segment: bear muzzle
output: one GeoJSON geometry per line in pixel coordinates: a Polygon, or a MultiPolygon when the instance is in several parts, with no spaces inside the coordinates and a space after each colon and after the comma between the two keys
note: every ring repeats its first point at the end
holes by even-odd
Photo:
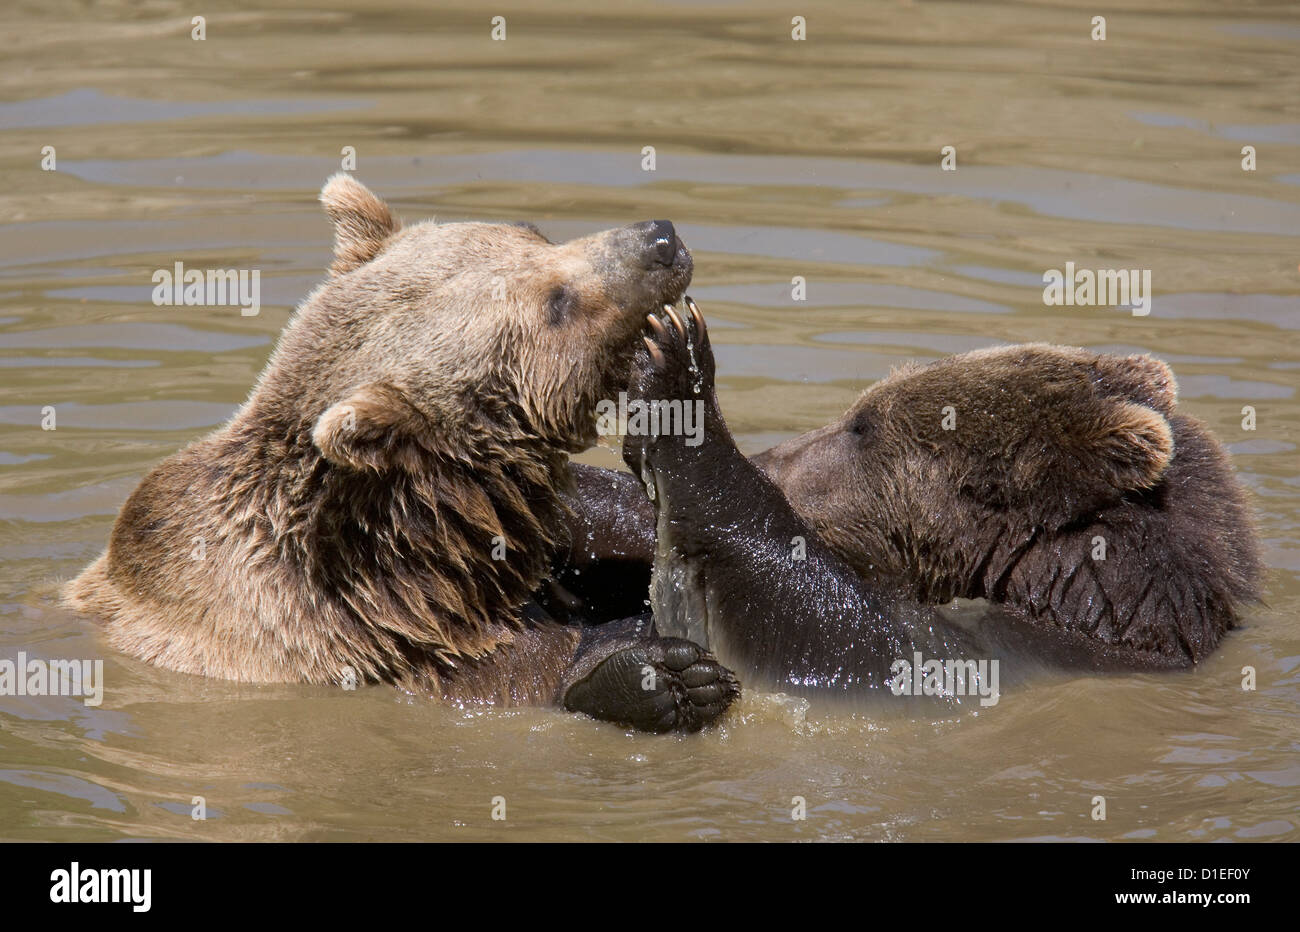
{"type": "Polygon", "coordinates": [[[627,312],[629,321],[639,333],[646,314],[679,301],[690,283],[693,271],[693,258],[670,220],[653,220],[622,227],[601,235],[592,242],[591,260],[594,268],[603,280],[608,298],[617,306],[627,312]]]}

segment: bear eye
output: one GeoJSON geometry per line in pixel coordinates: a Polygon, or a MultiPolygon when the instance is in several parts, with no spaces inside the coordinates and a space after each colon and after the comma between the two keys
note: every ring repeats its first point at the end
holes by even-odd
{"type": "Polygon", "coordinates": [[[564,286],[558,286],[550,292],[546,302],[548,322],[551,326],[558,326],[566,322],[577,308],[577,299],[573,292],[564,286]]]}
{"type": "Polygon", "coordinates": [[[851,421],[849,428],[849,432],[854,435],[860,437],[865,437],[870,435],[874,428],[874,423],[870,416],[865,412],[857,414],[851,421]]]}

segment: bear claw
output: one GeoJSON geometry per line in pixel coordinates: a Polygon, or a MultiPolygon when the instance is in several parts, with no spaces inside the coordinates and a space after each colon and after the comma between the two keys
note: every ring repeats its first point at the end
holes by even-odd
{"type": "Polygon", "coordinates": [[[699,395],[704,386],[713,387],[714,363],[706,323],[696,303],[687,295],[683,300],[686,310],[681,313],[671,305],[665,305],[660,312],[647,315],[647,334],[642,338],[649,354],[648,363],[643,362],[639,375],[633,379],[633,388],[638,396],[688,399],[699,395]]]}

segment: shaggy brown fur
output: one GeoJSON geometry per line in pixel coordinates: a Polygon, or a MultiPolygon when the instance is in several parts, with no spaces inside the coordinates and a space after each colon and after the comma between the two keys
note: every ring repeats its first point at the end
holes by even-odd
{"type": "Polygon", "coordinates": [[[647,266],[644,228],[622,228],[556,246],[526,226],[468,223],[400,227],[382,201],[347,175],[338,175],[320,193],[337,236],[331,278],[301,304],[247,402],[227,425],[163,462],[145,477],[122,509],[106,552],[66,588],[70,605],[101,618],[110,643],[129,654],[177,671],[255,682],[339,682],[350,667],[360,681],[395,681],[434,695],[514,702],[554,702],[581,635],[576,629],[523,619],[522,608],[546,573],[564,513],[557,492],[568,482],[566,454],[594,441],[594,403],[622,387],[633,341],[649,309],[678,299],[691,271],[685,248],[647,266]],[[492,558],[497,541],[505,543],[504,559],[492,558]]]}
{"type": "Polygon", "coordinates": [[[772,476],[795,508],[843,559],[869,579],[903,585],[909,597],[925,601],[986,597],[1033,621],[1086,635],[1160,660],[1191,664],[1207,655],[1234,624],[1236,606],[1258,596],[1259,565],[1252,516],[1224,451],[1201,423],[1175,411],[1176,381],[1166,365],[1148,356],[1119,357],[1042,344],[990,349],[902,369],[870,388],[836,423],[793,439],[753,459],[772,476]],[[952,406],[956,428],[944,430],[945,405],[952,406]]]}

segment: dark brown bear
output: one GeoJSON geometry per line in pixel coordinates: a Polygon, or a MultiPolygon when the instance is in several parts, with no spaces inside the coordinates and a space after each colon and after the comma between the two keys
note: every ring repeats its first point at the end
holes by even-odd
{"type": "MultiPolygon", "coordinates": [[[[1240,605],[1258,596],[1259,565],[1252,517],[1226,455],[1202,424],[1175,411],[1176,383],[1165,364],[1146,356],[1120,357],[1043,344],[984,350],[901,370],[874,386],[838,421],[745,461],[734,449],[706,378],[706,442],[693,448],[677,437],[629,438],[624,450],[635,472],[651,475],[656,500],[647,501],[638,478],[584,468],[577,473],[575,545],[566,558],[583,575],[564,575],[597,612],[633,609],[607,592],[645,593],[648,563],[655,561],[654,598],[660,632],[689,633],[743,673],[774,669],[772,651],[803,654],[782,676],[813,672],[819,662],[853,655],[859,641],[898,654],[918,635],[895,624],[904,614],[950,647],[972,645],[940,618],[916,613],[915,604],[981,597],[996,604],[995,618],[1007,628],[1001,642],[1067,665],[1104,669],[1143,669],[1187,666],[1206,656],[1233,625],[1240,605]],[[746,634],[747,658],[716,635],[760,624],[758,617],[772,618],[780,648],[746,634]],[[807,562],[791,561],[792,539],[807,538],[807,562]]],[[[648,398],[691,397],[698,376],[673,372],[672,329],[656,341],[670,362],[657,368],[644,358],[633,381],[648,398]]],[[[870,667],[870,649],[855,662],[870,667]]]]}
{"type": "Polygon", "coordinates": [[[868,390],[839,420],[754,458],[777,482],[802,516],[861,574],[904,581],[912,598],[938,603],[955,597],[986,598],[1034,624],[1081,634],[1159,662],[1193,663],[1207,656],[1234,624],[1238,605],[1258,597],[1259,566],[1253,517],[1225,452],[1201,422],[1176,411],[1176,379],[1165,364],[1149,356],[1116,356],[1039,344],[983,350],[897,371],[868,390]],[[945,408],[951,406],[950,429],[945,429],[945,408]]]}
{"type": "Polygon", "coordinates": [[[337,237],[331,277],[298,308],[249,399],[228,424],[165,461],[146,476],[121,510],[105,553],[66,589],[70,604],[101,619],[109,642],[126,653],[177,671],[254,682],[386,681],[449,700],[556,704],[651,730],[696,729],[718,715],[736,694],[734,679],[694,644],[653,637],[635,622],[588,630],[553,622],[530,604],[567,520],[559,494],[569,483],[567,455],[595,441],[595,403],[620,387],[647,311],[678,299],[691,276],[691,258],[667,221],[648,222],[554,245],[527,225],[427,222],[401,229],[385,204],[348,175],[337,175],[320,192],[337,237]]]}

